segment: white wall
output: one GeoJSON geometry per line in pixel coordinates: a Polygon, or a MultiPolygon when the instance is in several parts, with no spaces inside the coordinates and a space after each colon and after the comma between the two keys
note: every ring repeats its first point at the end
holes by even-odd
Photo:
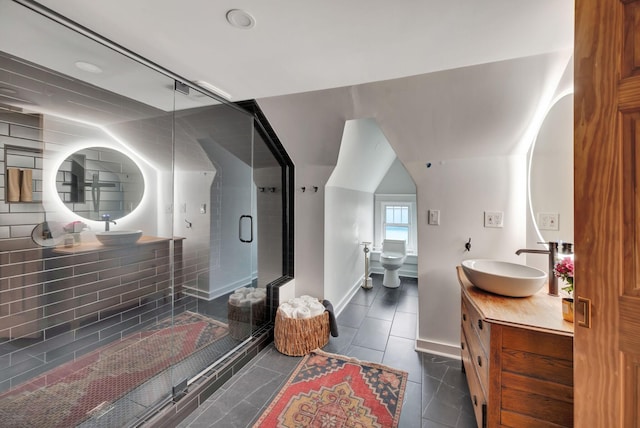
{"type": "MultiPolygon", "coordinates": [[[[212,207],[209,213],[211,220],[210,240],[211,244],[210,263],[209,293],[208,298],[213,298],[231,291],[238,287],[246,285],[251,282],[254,268],[252,262],[255,244],[241,242],[239,238],[239,221],[241,215],[251,215],[255,218],[255,205],[253,201],[255,188],[252,178],[252,168],[212,140],[201,139],[200,143],[210,159],[215,159],[216,177],[211,192],[212,207]],[[213,247],[219,242],[219,252],[213,247]],[[216,210],[220,210],[218,218],[216,210]]],[[[247,219],[243,224],[243,239],[249,239],[248,227],[249,223],[247,219]]],[[[254,229],[258,224],[254,222],[254,229]]]]}
{"type": "Polygon", "coordinates": [[[332,302],[336,311],[340,312],[348,302],[349,297],[361,284],[364,274],[364,253],[361,241],[372,241],[373,219],[373,197],[372,193],[331,186],[327,186],[325,198],[325,231],[324,240],[325,244],[324,259],[324,297],[332,302]]]}
{"type": "Polygon", "coordinates": [[[447,160],[428,168],[422,163],[412,163],[406,166],[417,182],[418,211],[420,219],[418,227],[419,253],[419,336],[416,347],[429,351],[453,355],[459,354],[460,287],[456,275],[456,267],[465,258],[495,258],[510,261],[518,261],[515,251],[526,239],[525,217],[526,203],[526,155],[447,160]],[[504,228],[484,228],[484,210],[504,211],[504,228]],[[430,209],[440,209],[440,226],[428,225],[426,212],[430,209]],[[470,237],[472,241],[471,251],[466,253],[464,245],[470,237]]]}
{"type": "Polygon", "coordinates": [[[384,177],[374,192],[377,194],[415,194],[416,190],[415,183],[400,160],[396,158],[386,173],[384,177]]]}
{"type": "Polygon", "coordinates": [[[258,188],[263,187],[266,191],[256,193],[256,211],[259,215],[256,220],[257,230],[257,256],[259,255],[257,262],[258,286],[263,286],[282,276],[282,265],[283,261],[282,248],[282,187],[281,180],[282,168],[278,167],[267,167],[254,169],[254,182],[258,188]],[[275,188],[273,193],[267,188],[275,188]]]}
{"type": "Polygon", "coordinates": [[[329,166],[316,166],[303,164],[295,166],[295,178],[296,182],[295,195],[294,243],[295,247],[294,274],[296,279],[295,286],[295,292],[297,296],[304,295],[309,295],[319,298],[324,298],[324,275],[325,221],[325,185],[334,167],[329,166]],[[312,186],[318,186],[318,192],[300,191],[303,185],[308,189],[312,186]]]}
{"type": "Polygon", "coordinates": [[[373,192],[383,178],[395,159],[395,155],[387,140],[374,119],[366,118],[346,121],[340,147],[337,164],[325,187],[324,252],[324,294],[333,304],[336,311],[341,312],[364,278],[364,253],[360,243],[364,241],[373,242],[373,192]]]}

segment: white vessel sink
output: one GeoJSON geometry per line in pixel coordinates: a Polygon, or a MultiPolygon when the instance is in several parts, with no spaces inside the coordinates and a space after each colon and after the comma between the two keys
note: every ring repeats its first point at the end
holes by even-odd
{"type": "Polygon", "coordinates": [[[133,231],[129,230],[113,230],[115,231],[96,232],[96,237],[103,245],[108,246],[117,246],[130,245],[135,243],[142,235],[142,231],[140,230],[133,231]]]}
{"type": "Polygon", "coordinates": [[[462,268],[470,282],[477,287],[483,290],[504,296],[515,297],[523,297],[530,296],[539,291],[546,282],[547,274],[542,270],[524,265],[496,260],[484,259],[471,259],[462,261],[462,268]]]}

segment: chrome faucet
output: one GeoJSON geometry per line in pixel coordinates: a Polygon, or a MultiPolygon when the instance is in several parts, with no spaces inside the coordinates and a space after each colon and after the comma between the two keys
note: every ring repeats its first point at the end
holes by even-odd
{"type": "Polygon", "coordinates": [[[548,287],[549,289],[548,294],[552,296],[558,296],[558,280],[554,273],[555,267],[556,257],[558,250],[558,243],[554,241],[543,243],[549,246],[547,250],[535,249],[520,249],[516,251],[516,255],[519,255],[523,253],[544,254],[548,254],[548,287]]]}
{"type": "Polygon", "coordinates": [[[103,222],[105,222],[105,231],[109,231],[110,229],[110,223],[117,224],[116,222],[110,219],[110,214],[103,214],[101,217],[103,222]]]}

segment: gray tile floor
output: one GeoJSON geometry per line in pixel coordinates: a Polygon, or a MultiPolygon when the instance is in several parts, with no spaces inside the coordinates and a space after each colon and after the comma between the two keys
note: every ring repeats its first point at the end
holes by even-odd
{"type": "MultiPolygon", "coordinates": [[[[324,347],[325,351],[355,357],[362,360],[377,362],[404,370],[409,373],[408,382],[399,427],[439,428],[443,427],[464,428],[475,427],[472,405],[460,361],[415,351],[414,342],[416,331],[418,300],[417,279],[402,278],[402,285],[397,289],[389,289],[382,287],[382,275],[372,275],[374,287],[370,290],[359,289],[338,319],[340,334],[324,347]]],[[[285,356],[270,345],[178,426],[182,428],[231,427],[245,428],[252,425],[289,377],[301,358],[285,356]]]]}

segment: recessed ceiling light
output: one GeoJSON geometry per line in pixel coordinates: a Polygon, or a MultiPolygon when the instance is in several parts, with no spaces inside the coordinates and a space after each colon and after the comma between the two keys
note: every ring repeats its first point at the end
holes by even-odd
{"type": "Polygon", "coordinates": [[[75,61],[75,66],[80,70],[96,74],[100,74],[104,71],[98,66],[94,64],[88,62],[82,61],[77,61],[76,63],[75,61]]]}
{"type": "Polygon", "coordinates": [[[243,10],[237,9],[230,9],[226,14],[226,18],[229,23],[233,26],[237,28],[246,29],[252,29],[255,25],[255,19],[250,14],[243,10]]]}
{"type": "Polygon", "coordinates": [[[228,93],[225,91],[217,87],[212,84],[205,81],[199,80],[195,80],[194,83],[202,87],[211,91],[227,100],[231,100],[232,96],[228,93]]]}

